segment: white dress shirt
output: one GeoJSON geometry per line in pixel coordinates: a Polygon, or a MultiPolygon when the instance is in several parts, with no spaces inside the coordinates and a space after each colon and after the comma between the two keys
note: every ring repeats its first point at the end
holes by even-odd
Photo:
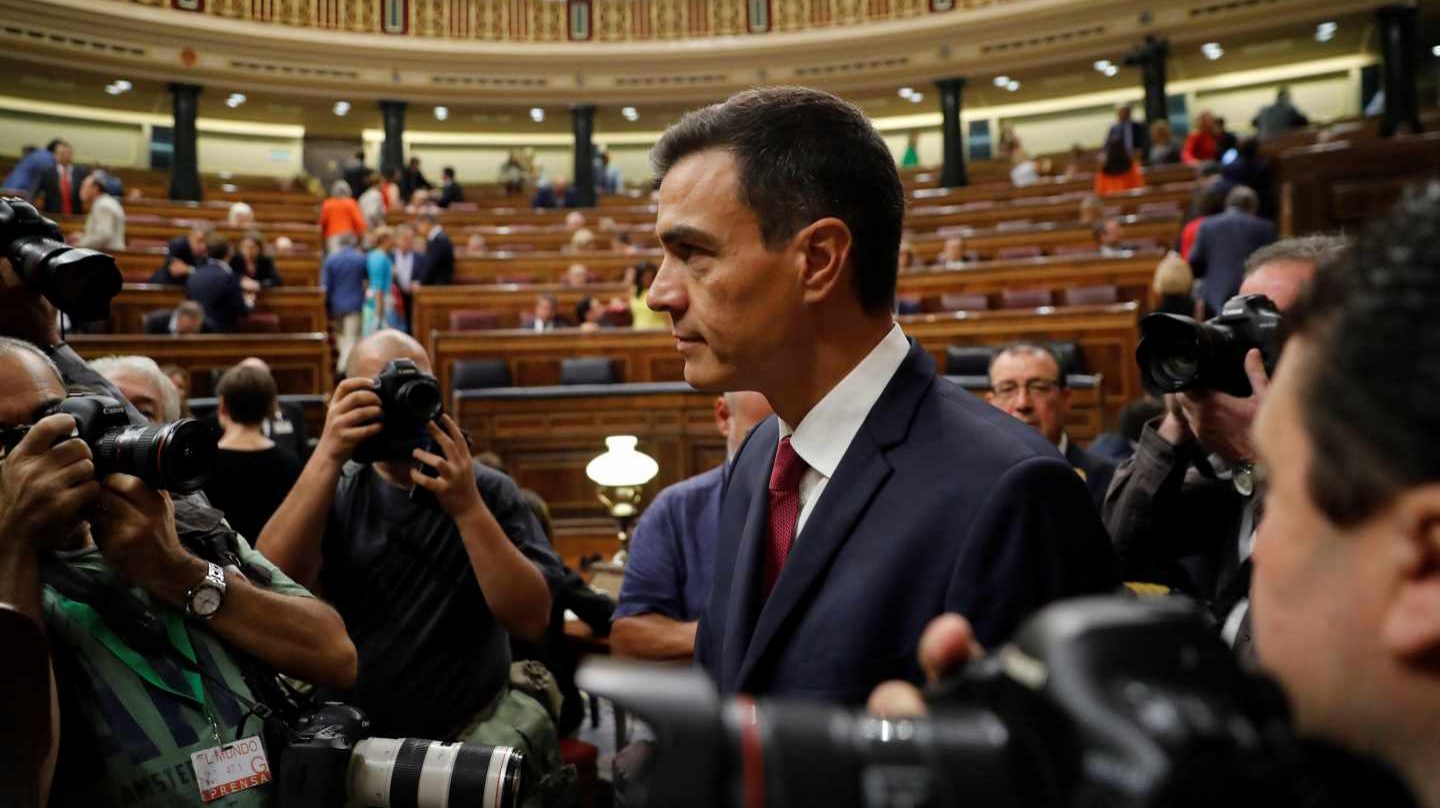
{"type": "Polygon", "coordinates": [[[791,437],[792,447],[807,466],[799,485],[800,510],[795,535],[797,540],[826,486],[873,407],[909,353],[909,342],[897,323],[872,351],[815,405],[796,427],[779,419],[779,438],[791,437]]]}
{"type": "Polygon", "coordinates": [[[415,252],[411,251],[396,251],[394,255],[393,267],[396,284],[404,291],[409,292],[412,280],[415,252]]]}

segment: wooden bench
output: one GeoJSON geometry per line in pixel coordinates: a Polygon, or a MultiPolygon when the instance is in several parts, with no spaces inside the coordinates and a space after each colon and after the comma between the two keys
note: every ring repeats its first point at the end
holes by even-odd
{"type": "MultiPolygon", "coordinates": [[[[1087,372],[1103,375],[1100,403],[1107,423],[1124,404],[1143,393],[1135,358],[1140,305],[1133,302],[1106,306],[1087,306],[913,315],[898,318],[904,330],[934,355],[939,370],[943,372],[946,348],[952,345],[998,345],[1020,340],[1057,340],[1077,343],[1087,372]]],[[[612,329],[586,333],[573,328],[541,333],[519,330],[433,333],[430,351],[442,390],[449,391],[456,361],[464,359],[504,359],[515,386],[557,386],[562,359],[579,356],[604,356],[616,360],[620,382],[683,381],[684,362],[669,331],[612,329]]]]}
{"type": "MultiPolygon", "coordinates": [[[[275,256],[273,260],[284,284],[306,287],[319,285],[322,259],[317,251],[307,254],[275,256]]],[[[166,254],[163,250],[129,250],[110,253],[116,260],[126,283],[145,284],[163,262],[166,254]]]]}
{"type": "MultiPolygon", "coordinates": [[[[318,287],[294,287],[282,286],[258,292],[255,311],[259,313],[270,313],[278,316],[280,331],[288,333],[324,332],[327,328],[324,291],[318,287]]],[[[111,303],[110,334],[144,334],[144,316],[157,309],[174,309],[184,298],[184,287],[128,283],[111,303]]]]}
{"type": "MultiPolygon", "coordinates": [[[[168,220],[159,222],[135,221],[127,219],[125,231],[127,241],[141,239],[162,242],[187,234],[189,225],[181,220],[168,220]]],[[[272,241],[281,236],[289,237],[294,243],[304,245],[312,250],[319,250],[321,240],[318,225],[313,224],[293,223],[284,225],[269,223],[261,231],[268,240],[272,241]]],[[[84,216],[53,216],[65,233],[84,230],[84,216]]],[[[238,228],[221,225],[213,231],[228,238],[236,245],[252,228],[238,228]]]]}
{"type": "Polygon", "coordinates": [[[150,357],[160,364],[177,364],[190,374],[190,389],[182,392],[188,397],[205,397],[213,394],[211,371],[226,369],[251,356],[259,357],[269,364],[280,393],[301,394],[329,394],[334,386],[334,361],[327,335],[320,333],[299,334],[248,334],[161,336],[131,335],[75,335],[68,340],[71,347],[86,359],[115,355],[140,355],[150,357]]]}
{"type": "MultiPolygon", "coordinates": [[[[725,441],[716,428],[714,413],[715,394],[698,392],[681,382],[565,387],[512,388],[458,392],[452,396],[451,411],[478,451],[495,451],[519,486],[536,490],[548,503],[553,517],[560,522],[606,518],[594,485],[585,475],[585,464],[605,450],[604,438],[618,434],[636,435],[639,449],[657,460],[660,474],[646,486],[647,505],[662,488],[717,466],[725,459],[725,441]]],[[[1101,418],[1095,377],[1072,377],[1071,417],[1067,423],[1068,435],[1086,444],[1100,432],[1101,418]]]]}

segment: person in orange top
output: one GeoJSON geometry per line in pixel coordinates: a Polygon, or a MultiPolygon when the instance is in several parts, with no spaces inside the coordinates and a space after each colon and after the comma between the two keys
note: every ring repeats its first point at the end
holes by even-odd
{"type": "Polygon", "coordinates": [[[339,236],[352,232],[358,237],[366,232],[366,223],[348,184],[341,179],[332,185],[330,195],[322,204],[320,219],[320,226],[327,254],[338,250],[339,236]]]}
{"type": "Polygon", "coordinates": [[[1100,170],[1095,174],[1094,190],[1096,195],[1101,197],[1145,186],[1144,178],[1134,152],[1127,148],[1120,129],[1112,129],[1101,152],[1101,161],[1100,170]]]}
{"type": "Polygon", "coordinates": [[[1208,110],[1198,116],[1196,129],[1187,138],[1182,153],[1182,161],[1189,166],[1216,160],[1219,156],[1218,149],[1217,129],[1214,116],[1208,110]]]}

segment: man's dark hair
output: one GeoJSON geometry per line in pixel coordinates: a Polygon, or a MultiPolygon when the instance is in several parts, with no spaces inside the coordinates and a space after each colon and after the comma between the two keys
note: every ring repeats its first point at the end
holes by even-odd
{"type": "Polygon", "coordinates": [[[455,171],[453,167],[447,166],[442,168],[442,177],[453,179],[455,176],[455,171]]]}
{"type": "Polygon", "coordinates": [[[232,246],[228,238],[222,235],[213,233],[206,239],[206,253],[209,258],[215,260],[223,261],[228,259],[232,253],[232,246]]]}
{"type": "Polygon", "coordinates": [[[253,365],[238,365],[227,370],[218,383],[217,395],[223,403],[229,417],[238,423],[249,426],[256,426],[275,413],[278,394],[276,385],[270,373],[253,365]]]}
{"type": "Polygon", "coordinates": [[[850,254],[857,297],[868,312],[889,311],[894,301],[905,198],[895,161],[884,141],[857,107],[827,93],[801,87],[776,87],[744,91],[723,102],[691,112],[664,133],[650,155],[659,180],[683,158],[711,149],[729,150],[736,159],[741,200],[756,214],[766,247],[775,250],[806,226],[823,217],[836,217],[847,224],[854,238],[850,254]]]}
{"type": "Polygon", "coordinates": [[[1022,341],[1009,344],[1003,347],[992,356],[987,372],[987,377],[993,375],[993,366],[1005,355],[1042,355],[1048,357],[1054,364],[1057,370],[1057,386],[1062,389],[1067,387],[1066,369],[1056,352],[1050,347],[1040,343],[1022,341]]]}
{"type": "Polygon", "coordinates": [[[67,141],[59,138],[54,138],[46,146],[46,150],[52,153],[61,145],[69,145],[67,141]]]}
{"type": "Polygon", "coordinates": [[[1316,234],[1307,236],[1279,240],[1257,250],[1248,256],[1244,265],[1244,274],[1248,276],[1254,273],[1260,266],[1273,261],[1290,261],[1310,264],[1318,268],[1339,261],[1349,246],[1349,239],[1340,235],[1316,234]]]}
{"type": "Polygon", "coordinates": [[[1308,292],[1291,315],[1291,329],[1314,344],[1301,393],[1302,418],[1313,445],[1307,483],[1318,507],[1334,524],[1351,527],[1374,515],[1406,488],[1440,480],[1440,453],[1435,450],[1440,430],[1440,282],[1440,184],[1431,184],[1422,192],[1408,196],[1388,218],[1370,227],[1344,259],[1320,268],[1308,292]]]}

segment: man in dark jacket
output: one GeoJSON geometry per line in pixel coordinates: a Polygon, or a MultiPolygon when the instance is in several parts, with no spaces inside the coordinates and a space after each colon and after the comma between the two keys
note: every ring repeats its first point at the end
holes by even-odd
{"type": "Polygon", "coordinates": [[[1207,218],[1201,225],[1188,258],[1195,276],[1204,280],[1202,296],[1210,312],[1218,314],[1226,301],[1237,294],[1244,278],[1246,259],[1257,250],[1275,241],[1276,233],[1274,225],[1256,215],[1259,203],[1257,193],[1248,187],[1236,186],[1226,196],[1226,210],[1220,215],[1207,218]]]}
{"type": "Polygon", "coordinates": [[[153,273],[148,282],[152,284],[165,285],[184,285],[198,264],[206,260],[206,250],[207,240],[213,229],[207,224],[197,224],[192,226],[187,234],[171,239],[167,246],[167,252],[161,266],[153,273]]]}
{"type": "Polygon", "coordinates": [[[412,279],[412,283],[426,286],[449,285],[454,282],[455,266],[454,245],[439,223],[438,216],[432,213],[425,213],[416,218],[416,229],[426,241],[424,268],[424,274],[412,279]]]}
{"type": "Polygon", "coordinates": [[[208,259],[197,266],[186,282],[186,298],[198,302],[204,308],[207,327],[210,331],[220,333],[237,332],[240,320],[250,313],[252,306],[247,300],[239,279],[228,264],[232,251],[231,243],[222,236],[212,236],[207,242],[206,248],[208,259]]]}

